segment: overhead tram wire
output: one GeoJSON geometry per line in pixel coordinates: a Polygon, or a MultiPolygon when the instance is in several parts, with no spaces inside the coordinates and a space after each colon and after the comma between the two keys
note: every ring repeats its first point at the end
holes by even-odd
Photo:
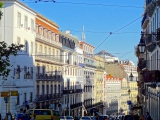
{"type": "Polygon", "coordinates": [[[127,24],[119,29],[113,32],[109,32],[111,33],[98,45],[95,49],[95,50],[99,47],[112,35],[125,28],[135,22],[140,19],[143,15],[141,15],[141,16],[137,18],[131,22],[127,24]]]}
{"type": "Polygon", "coordinates": [[[43,2],[48,3],[46,2],[51,2],[57,4],[55,3],[60,4],[71,4],[84,5],[93,6],[97,6],[110,7],[116,7],[129,8],[143,9],[143,7],[137,6],[128,6],[118,5],[114,5],[100,4],[87,3],[73,2],[60,2],[53,0],[29,0],[29,2],[25,2],[27,0],[23,0],[25,3],[36,3],[43,2]]]}

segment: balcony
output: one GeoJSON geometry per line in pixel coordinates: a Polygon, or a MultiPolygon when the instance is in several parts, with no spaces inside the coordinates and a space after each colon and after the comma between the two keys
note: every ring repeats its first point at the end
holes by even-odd
{"type": "Polygon", "coordinates": [[[63,94],[73,94],[82,93],[84,91],[81,89],[74,89],[72,90],[63,90],[63,94]]]}
{"type": "Polygon", "coordinates": [[[149,52],[152,52],[156,47],[156,42],[153,41],[157,41],[156,40],[155,36],[152,36],[152,34],[148,34],[146,37],[146,42],[145,40],[146,44],[146,47],[149,52]]]}
{"type": "MultiPolygon", "coordinates": [[[[49,81],[59,81],[59,83],[62,79],[62,75],[58,74],[57,75],[49,74],[51,75],[45,74],[40,73],[36,75],[36,80],[41,81],[46,81],[44,80],[49,81]]],[[[59,72],[61,71],[56,71],[59,72]]]]}
{"type": "Polygon", "coordinates": [[[36,39],[43,42],[48,43],[55,46],[62,48],[62,43],[58,42],[59,41],[52,40],[47,38],[42,35],[38,34],[36,34],[36,39]]]}
{"type": "Polygon", "coordinates": [[[58,63],[62,63],[62,61],[60,57],[58,58],[57,56],[45,54],[46,53],[37,52],[35,56],[35,59],[38,61],[42,61],[46,62],[47,60],[47,62],[56,63],[54,62],[58,63]]]}
{"type": "Polygon", "coordinates": [[[105,68],[100,66],[96,66],[97,69],[100,70],[105,70],[105,68]]]}
{"type": "Polygon", "coordinates": [[[97,67],[94,65],[88,64],[90,63],[85,63],[85,66],[95,68],[97,67]]]}
{"type": "Polygon", "coordinates": [[[79,108],[77,107],[82,107],[82,102],[78,102],[80,103],[71,104],[70,107],[72,109],[79,108]]]}
{"type": "Polygon", "coordinates": [[[141,25],[141,26],[144,30],[147,26],[149,22],[149,16],[148,18],[147,13],[145,13],[142,20],[141,25]]]}
{"type": "Polygon", "coordinates": [[[54,93],[52,94],[38,95],[36,95],[36,102],[42,102],[52,100],[56,100],[61,98],[62,96],[62,94],[60,93],[54,93]]]}
{"type": "Polygon", "coordinates": [[[152,16],[154,11],[156,7],[156,1],[150,0],[147,5],[146,8],[146,10],[150,18],[152,16]]]}

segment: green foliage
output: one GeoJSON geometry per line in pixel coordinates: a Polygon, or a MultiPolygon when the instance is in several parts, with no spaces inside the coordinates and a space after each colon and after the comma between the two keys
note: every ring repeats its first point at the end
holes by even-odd
{"type": "MultiPolygon", "coordinates": [[[[0,3],[0,7],[1,9],[4,5],[1,1],[0,3]]],[[[0,21],[1,19],[1,18],[3,14],[1,10],[0,11],[0,21]]]]}
{"type": "Polygon", "coordinates": [[[6,44],[4,41],[0,42],[0,76],[2,76],[5,81],[8,76],[10,72],[10,69],[7,68],[11,66],[9,56],[12,55],[17,56],[18,51],[22,51],[21,50],[22,47],[23,49],[24,45],[17,45],[12,43],[11,45],[7,45],[7,42],[6,44]]]}

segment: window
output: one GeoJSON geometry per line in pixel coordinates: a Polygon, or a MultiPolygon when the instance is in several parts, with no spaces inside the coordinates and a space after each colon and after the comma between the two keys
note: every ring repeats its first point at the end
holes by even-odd
{"type": "Polygon", "coordinates": [[[37,44],[35,44],[35,53],[37,53],[37,44]]]}
{"type": "Polygon", "coordinates": [[[31,19],[31,29],[33,32],[34,28],[34,21],[35,20],[31,19]]]}
{"type": "Polygon", "coordinates": [[[43,50],[42,45],[40,45],[39,50],[39,51],[41,54],[43,50]]]}
{"type": "Polygon", "coordinates": [[[28,28],[28,18],[29,17],[25,16],[24,21],[24,28],[28,28]]]}
{"type": "Polygon", "coordinates": [[[20,45],[20,37],[17,37],[17,44],[20,45]]]}
{"type": "Polygon", "coordinates": [[[59,41],[59,37],[60,36],[56,35],[56,41],[59,41]]]}
{"type": "Polygon", "coordinates": [[[24,50],[26,53],[28,50],[28,43],[29,42],[25,41],[24,50]]]}
{"type": "Polygon", "coordinates": [[[19,93],[17,97],[16,105],[19,105],[19,101],[20,103],[19,98],[19,93]]]}
{"type": "Polygon", "coordinates": [[[20,74],[21,70],[20,72],[20,67],[21,66],[17,65],[16,76],[17,79],[20,79],[20,74]]]}
{"type": "Polygon", "coordinates": [[[33,54],[33,42],[31,42],[31,54],[33,54]]]}
{"type": "Polygon", "coordinates": [[[26,72],[27,74],[27,68],[28,67],[24,66],[24,79],[27,79],[26,72]]]}
{"type": "Polygon", "coordinates": [[[21,26],[21,13],[18,12],[18,17],[17,15],[18,19],[17,17],[17,23],[18,27],[21,26]]]}
{"type": "Polygon", "coordinates": [[[30,93],[30,102],[32,102],[32,95],[33,95],[31,91],[30,93]]]}
{"type": "Polygon", "coordinates": [[[52,36],[52,40],[55,40],[55,34],[53,32],[52,36]]]}
{"type": "Polygon", "coordinates": [[[47,47],[45,47],[45,55],[47,55],[47,47]]]}
{"type": "Polygon", "coordinates": [[[30,67],[30,79],[33,79],[33,67],[30,67]]]}
{"type": "Polygon", "coordinates": [[[26,101],[26,93],[24,93],[24,101],[26,101]]]}

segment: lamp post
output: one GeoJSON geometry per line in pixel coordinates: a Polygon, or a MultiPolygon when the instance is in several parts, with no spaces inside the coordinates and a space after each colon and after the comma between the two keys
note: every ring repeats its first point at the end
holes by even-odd
{"type": "Polygon", "coordinates": [[[132,80],[133,82],[134,75],[133,77],[132,70],[131,68],[131,73],[129,77],[131,82],[132,80]]]}
{"type": "Polygon", "coordinates": [[[132,105],[130,98],[130,93],[131,93],[130,89],[128,90],[129,100],[128,104],[129,110],[129,115],[131,111],[131,103],[132,105]]]}
{"type": "Polygon", "coordinates": [[[143,38],[143,36],[140,40],[139,45],[138,43],[138,48],[141,54],[143,54],[145,51],[145,46],[146,48],[145,42],[143,38]]]}

